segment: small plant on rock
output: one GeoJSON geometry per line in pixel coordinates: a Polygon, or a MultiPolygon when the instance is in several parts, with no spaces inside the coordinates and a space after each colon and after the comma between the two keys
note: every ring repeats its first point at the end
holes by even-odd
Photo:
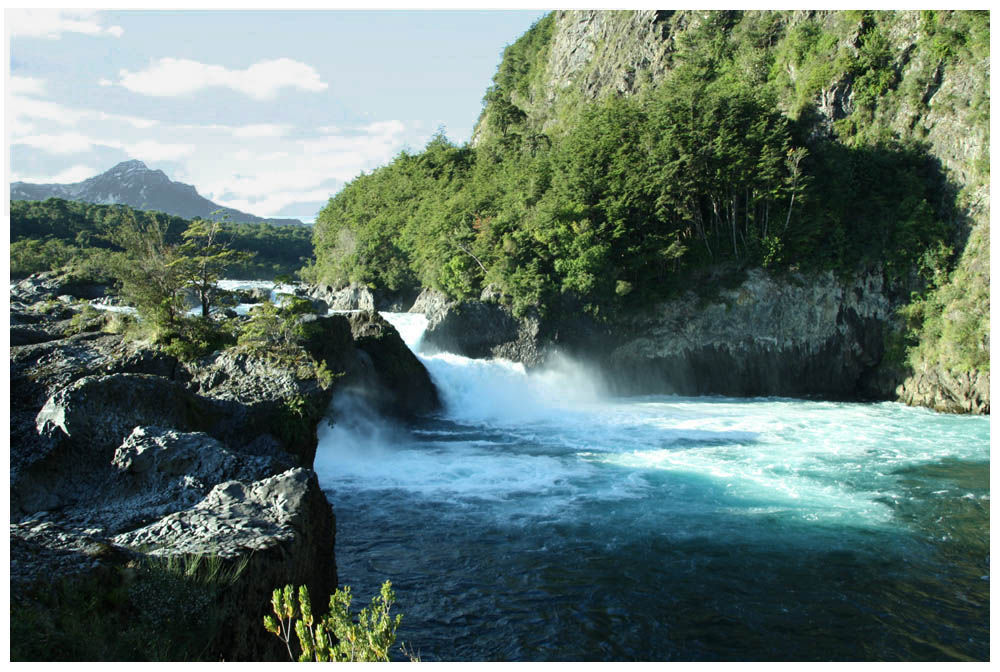
{"type": "Polygon", "coordinates": [[[338,662],[388,662],[390,649],[396,640],[396,630],[403,616],[390,617],[389,611],[396,598],[387,580],[381,587],[380,594],[373,598],[370,607],[362,609],[355,617],[350,611],[352,598],[349,586],[339,589],[330,597],[329,612],[321,617],[314,616],[307,587],[302,585],[297,591],[290,585],[275,590],[272,596],[273,615],[264,616],[264,627],[284,642],[290,658],[296,660],[292,645],[292,631],[295,633],[301,652],[297,658],[299,662],[321,661],[338,662]]]}

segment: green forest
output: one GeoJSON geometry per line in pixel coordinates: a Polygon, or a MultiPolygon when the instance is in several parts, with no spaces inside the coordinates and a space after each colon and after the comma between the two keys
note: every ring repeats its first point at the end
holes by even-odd
{"type": "MultiPolygon", "coordinates": [[[[44,201],[14,201],[10,203],[11,235],[11,278],[21,278],[40,271],[63,269],[83,279],[108,280],[113,256],[123,251],[115,241],[115,235],[126,223],[163,228],[165,242],[170,245],[180,245],[191,221],[168,214],[138,210],[122,205],[102,205],[51,198],[44,201]]],[[[278,275],[294,275],[312,254],[311,229],[307,227],[273,225],[265,223],[239,223],[223,222],[218,242],[233,250],[247,253],[228,268],[227,276],[237,279],[274,279],[278,275]]]]}
{"type": "MultiPolygon", "coordinates": [[[[458,146],[439,132],[420,153],[402,152],[389,164],[351,182],[320,212],[315,228],[316,261],[303,272],[307,278],[337,285],[353,281],[391,289],[434,287],[454,298],[477,297],[486,285],[497,286],[518,315],[530,310],[553,316],[581,309],[606,320],[702,282],[699,278],[732,279],[749,267],[765,267],[775,272],[832,270],[844,276],[878,263],[899,293],[924,296],[949,280],[969,227],[962,217],[963,196],[916,130],[902,134],[889,123],[905,108],[917,117],[942,69],[989,59],[989,15],[983,12],[924,12],[906,78],[889,39],[898,18],[895,12],[836,12],[833,16],[790,23],[788,12],[712,12],[698,25],[678,33],[671,68],[660,81],[645,83],[634,96],[607,95],[591,103],[570,90],[549,110],[538,108],[555,18],[548,14],[503,53],[472,143],[458,146]],[[838,81],[851,85],[853,111],[820,133],[815,100],[823,87],[838,81]]],[[[988,124],[988,92],[971,101],[977,121],[988,124]]],[[[980,314],[968,337],[974,350],[989,325],[980,314]]],[[[988,149],[973,168],[979,181],[988,181],[988,149]]]]}

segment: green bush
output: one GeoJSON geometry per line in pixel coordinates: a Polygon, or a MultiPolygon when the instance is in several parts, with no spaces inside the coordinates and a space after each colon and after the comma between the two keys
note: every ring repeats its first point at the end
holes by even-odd
{"type": "Polygon", "coordinates": [[[388,662],[390,651],[396,639],[396,630],[403,616],[391,617],[389,613],[396,598],[390,582],[386,581],[382,586],[379,595],[373,598],[370,606],[353,615],[350,611],[352,598],[349,586],[337,590],[330,598],[328,614],[322,616],[314,615],[307,586],[300,586],[297,591],[290,585],[275,590],[272,596],[272,614],[264,617],[264,628],[285,643],[290,659],[302,662],[388,662]],[[293,652],[292,632],[296,635],[300,652],[297,658],[293,652]]]}

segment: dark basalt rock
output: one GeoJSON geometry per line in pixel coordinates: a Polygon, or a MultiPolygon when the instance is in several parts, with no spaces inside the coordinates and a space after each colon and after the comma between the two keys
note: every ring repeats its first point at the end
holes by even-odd
{"type": "Polygon", "coordinates": [[[223,608],[228,615],[227,625],[215,647],[230,661],[286,660],[283,648],[275,646],[276,640],[261,634],[263,618],[270,610],[271,591],[287,583],[308,585],[312,595],[330,595],[337,585],[337,573],[333,555],[336,519],[313,470],[296,468],[260,480],[221,482],[193,507],[171,514],[149,525],[114,537],[114,545],[126,548],[147,548],[153,554],[214,554],[231,563],[240,560],[247,561],[238,582],[227,591],[223,608]]]}
{"type": "Polygon", "coordinates": [[[413,303],[416,294],[406,290],[395,291],[382,289],[372,289],[361,283],[351,283],[344,287],[337,288],[330,285],[318,285],[310,286],[305,289],[306,296],[326,306],[324,310],[343,311],[372,311],[405,312],[413,303]]]}
{"type": "Polygon", "coordinates": [[[16,283],[11,286],[11,301],[32,304],[40,301],[53,300],[60,296],[67,296],[80,299],[93,300],[105,297],[109,289],[108,284],[78,280],[54,271],[49,271],[35,274],[16,283]]]}
{"type": "Polygon", "coordinates": [[[501,296],[489,286],[483,293],[484,300],[453,302],[433,290],[425,290],[418,298],[410,312],[423,312],[429,320],[422,342],[423,348],[429,352],[450,352],[473,358],[500,358],[521,362],[528,366],[535,366],[543,361],[540,333],[540,321],[534,317],[516,318],[509,308],[499,302],[501,296]]]}
{"type": "Polygon", "coordinates": [[[351,316],[350,323],[351,332],[357,347],[364,355],[364,372],[354,378],[352,385],[360,390],[375,410],[405,417],[435,412],[440,409],[439,397],[426,369],[404,343],[395,328],[376,313],[364,311],[351,316]]]}
{"type": "Polygon", "coordinates": [[[11,318],[24,343],[11,347],[11,599],[21,600],[38,586],[84,576],[111,589],[121,581],[124,565],[152,555],[213,554],[233,567],[246,564],[238,581],[224,592],[226,627],[209,655],[231,660],[284,659],[284,650],[259,627],[273,589],[287,583],[308,584],[315,595],[328,595],[336,586],[333,513],[310,468],[316,447],[316,430],[336,389],[357,386],[369,390],[385,411],[405,416],[437,409],[437,394],[428,375],[391,326],[374,313],[356,317],[308,315],[301,318],[305,352],[292,357],[234,347],[184,365],[153,347],[124,341],[121,336],[97,332],[73,333],[58,322],[78,312],[60,300],[42,304],[14,303],[11,318]],[[333,385],[325,390],[311,373],[309,358],[324,365],[334,376],[333,385]]]}

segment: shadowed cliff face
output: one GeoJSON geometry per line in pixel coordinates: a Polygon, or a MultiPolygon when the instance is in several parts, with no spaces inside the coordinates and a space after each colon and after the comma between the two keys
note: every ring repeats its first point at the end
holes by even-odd
{"type": "Polygon", "coordinates": [[[883,290],[881,273],[860,276],[852,283],[839,283],[830,272],[811,278],[795,275],[777,279],[760,270],[752,272],[737,289],[722,291],[717,299],[703,306],[694,295],[664,303],[635,318],[625,331],[624,341],[609,354],[610,366],[616,386],[627,392],[673,392],[683,394],[722,394],[740,396],[818,396],[851,398],[859,396],[861,377],[882,360],[884,324],[890,313],[890,304],[883,290]]]}
{"type": "Polygon", "coordinates": [[[691,291],[678,298],[622,317],[609,326],[579,317],[558,319],[516,318],[499,304],[485,301],[421,303],[430,323],[424,338],[425,348],[450,351],[473,357],[502,357],[536,367],[559,351],[596,366],[610,389],[619,394],[675,393],[744,396],[819,396],[833,398],[889,398],[898,380],[873,389],[867,378],[883,359],[886,324],[892,312],[880,272],[874,271],[843,282],[829,272],[810,277],[796,274],[779,278],[760,270],[753,270],[737,288],[720,291],[717,297],[706,302],[691,291]]]}

